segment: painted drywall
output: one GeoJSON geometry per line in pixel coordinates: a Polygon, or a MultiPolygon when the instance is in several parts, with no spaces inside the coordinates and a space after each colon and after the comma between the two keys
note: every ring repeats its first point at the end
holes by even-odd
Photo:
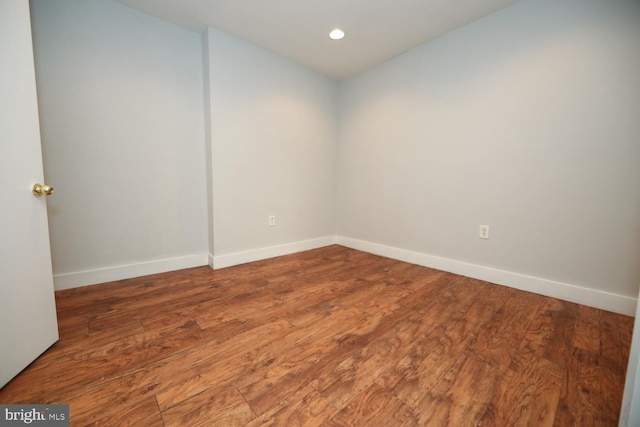
{"type": "Polygon", "coordinates": [[[640,2],[629,0],[525,0],[339,84],[339,120],[337,222],[338,241],[367,242],[443,260],[439,265],[460,263],[543,281],[548,290],[560,285],[565,292],[573,286],[595,290],[631,302],[637,297],[640,275],[640,91],[640,2]],[[478,239],[479,224],[490,225],[490,239],[478,239]]]}
{"type": "Polygon", "coordinates": [[[629,0],[576,2],[524,1],[339,84],[270,52],[211,28],[202,37],[109,0],[47,2],[33,1],[35,39],[47,179],[59,188],[49,207],[57,287],[94,283],[203,263],[208,252],[211,264],[221,267],[337,242],[505,284],[626,313],[633,313],[640,267],[635,262],[640,251],[639,200],[633,185],[638,182],[638,54],[632,41],[638,39],[638,3],[629,0]],[[490,240],[477,239],[478,225],[491,225],[490,240]],[[267,225],[269,214],[277,218],[274,228],[267,225]]]}
{"type": "Polygon", "coordinates": [[[213,224],[213,262],[217,267],[332,243],[335,232],[334,210],[337,125],[336,118],[337,83],[333,80],[263,49],[209,27],[206,37],[210,93],[206,96],[210,102],[208,123],[211,147],[213,224]],[[268,217],[274,215],[276,226],[269,226],[268,217]]]}
{"type": "Polygon", "coordinates": [[[78,285],[206,263],[207,245],[207,225],[202,44],[200,35],[109,0],[35,0],[31,2],[37,80],[46,180],[57,189],[48,201],[54,276],[58,288],[78,285]]]}

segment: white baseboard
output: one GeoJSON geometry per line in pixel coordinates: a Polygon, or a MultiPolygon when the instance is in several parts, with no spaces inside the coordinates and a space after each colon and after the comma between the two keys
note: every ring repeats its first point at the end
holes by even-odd
{"type": "Polygon", "coordinates": [[[125,279],[194,267],[207,265],[207,254],[195,254],[193,255],[185,256],[117,266],[77,272],[62,274],[58,274],[53,277],[55,290],[61,290],[125,279]]]}
{"type": "Polygon", "coordinates": [[[213,264],[213,269],[218,269],[246,263],[275,257],[318,248],[331,245],[337,243],[334,235],[320,238],[290,243],[258,249],[215,256],[209,256],[209,265],[213,264]]]}
{"type": "Polygon", "coordinates": [[[635,315],[637,299],[635,298],[550,280],[469,263],[341,236],[329,236],[320,238],[290,243],[247,251],[215,256],[208,254],[199,254],[70,273],[53,275],[55,290],[61,290],[188,268],[206,265],[218,269],[232,266],[337,244],[358,250],[414,264],[437,269],[489,282],[622,314],[631,316],[635,315]]]}
{"type": "Polygon", "coordinates": [[[542,295],[560,299],[630,316],[635,316],[637,298],[630,297],[545,279],[468,263],[388,246],[341,236],[337,236],[335,243],[354,249],[410,263],[453,273],[542,295]]]}

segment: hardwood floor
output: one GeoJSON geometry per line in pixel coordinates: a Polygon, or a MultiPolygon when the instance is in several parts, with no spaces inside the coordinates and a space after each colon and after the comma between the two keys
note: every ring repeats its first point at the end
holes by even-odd
{"type": "Polygon", "coordinates": [[[347,425],[370,426],[617,426],[632,330],[632,318],[363,253],[338,246],[329,247],[216,271],[204,267],[56,292],[61,340],[0,391],[0,403],[69,403],[71,425],[208,426],[340,426],[347,425]]]}

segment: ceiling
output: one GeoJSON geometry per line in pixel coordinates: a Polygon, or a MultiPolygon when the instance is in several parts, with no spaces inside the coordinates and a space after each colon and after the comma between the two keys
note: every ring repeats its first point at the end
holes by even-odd
{"type": "Polygon", "coordinates": [[[118,0],[122,3],[195,31],[199,32],[210,26],[245,40],[314,69],[330,77],[340,80],[399,55],[442,34],[465,25],[515,3],[520,0],[274,0],[118,0]],[[330,40],[327,33],[337,26],[345,31],[346,37],[339,41],[330,40]]]}

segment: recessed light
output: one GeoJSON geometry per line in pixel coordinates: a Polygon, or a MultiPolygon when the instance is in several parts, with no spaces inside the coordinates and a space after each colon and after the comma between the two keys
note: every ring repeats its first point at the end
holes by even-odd
{"type": "Polygon", "coordinates": [[[338,40],[342,39],[345,35],[344,31],[341,30],[337,28],[335,29],[334,29],[329,33],[329,37],[334,40],[338,40]]]}

